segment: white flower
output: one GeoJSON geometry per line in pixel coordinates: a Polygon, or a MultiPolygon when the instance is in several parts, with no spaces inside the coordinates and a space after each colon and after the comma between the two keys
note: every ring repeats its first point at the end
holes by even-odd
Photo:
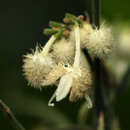
{"type": "Polygon", "coordinates": [[[70,93],[70,101],[73,101],[78,99],[84,96],[89,84],[91,83],[91,79],[88,71],[85,70],[84,72],[83,68],[81,71],[80,64],[80,40],[79,27],[75,27],[74,29],[75,33],[76,44],[76,48],[74,62],[72,68],[71,66],[65,67],[66,72],[65,73],[61,78],[59,82],[59,84],[55,92],[51,98],[48,103],[49,106],[54,106],[54,103],[52,103],[53,100],[56,96],[56,100],[57,102],[62,100],[63,99],[70,93]],[[88,78],[88,76],[90,80],[85,79],[88,78]],[[84,74],[87,73],[89,74],[84,74]]]}
{"type": "Polygon", "coordinates": [[[74,63],[72,68],[70,67],[66,68],[67,70],[66,74],[62,76],[60,82],[56,91],[56,101],[59,101],[65,98],[70,91],[71,87],[72,87],[73,79],[74,77],[78,78],[76,77],[81,76],[80,65],[79,67],[80,63],[80,37],[79,30],[79,26],[75,26],[77,27],[74,27],[75,35],[76,42],[75,40],[76,45],[75,56],[74,63]]]}
{"type": "Polygon", "coordinates": [[[71,69],[70,67],[66,68],[67,72],[61,77],[58,87],[56,90],[56,91],[50,100],[48,104],[49,106],[53,106],[55,105],[51,103],[54,98],[56,97],[56,101],[59,101],[63,99],[67,96],[70,91],[73,81],[73,76],[80,75],[81,72],[80,71],[79,65],[80,61],[80,39],[79,28],[77,25],[74,29],[75,31],[76,47],[75,57],[73,66],[71,69]]]}

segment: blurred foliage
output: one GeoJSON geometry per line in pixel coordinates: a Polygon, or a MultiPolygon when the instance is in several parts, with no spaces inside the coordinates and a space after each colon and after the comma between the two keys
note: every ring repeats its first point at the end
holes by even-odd
{"type": "MultiPolygon", "coordinates": [[[[84,100],[79,102],[73,103],[68,102],[68,99],[56,104],[55,108],[50,108],[46,105],[53,92],[54,88],[51,87],[42,91],[36,90],[27,85],[27,83],[22,75],[22,56],[28,52],[30,48],[34,48],[37,41],[43,45],[47,40],[47,37],[43,36],[43,28],[47,27],[50,20],[61,21],[67,11],[76,14],[82,14],[86,9],[90,13],[89,1],[83,0],[78,1],[74,0],[66,1],[68,0],[42,0],[36,1],[32,0],[24,1],[26,0],[18,1],[8,1],[2,1],[0,5],[0,14],[1,18],[0,23],[0,36],[1,34],[0,43],[0,93],[0,98],[4,100],[12,110],[15,114],[18,119],[27,129],[31,130],[40,130],[40,128],[43,130],[48,130],[48,126],[54,129],[56,126],[60,129],[64,128],[68,130],[67,127],[72,126],[74,129],[76,124],[84,124],[84,121],[89,121],[79,109],[82,108],[81,110],[84,111],[84,100]],[[81,115],[77,114],[80,113],[81,115]]],[[[114,24],[115,28],[114,27],[115,36],[118,40],[119,34],[124,28],[124,25],[128,29],[130,26],[130,20],[129,9],[130,1],[128,0],[120,1],[122,0],[114,0],[105,1],[107,0],[102,1],[102,17],[109,23],[114,24]],[[123,23],[127,23],[127,25],[123,23]]],[[[119,118],[120,124],[122,130],[126,130],[130,129],[129,121],[130,111],[130,104],[128,103],[130,98],[130,88],[118,95],[115,107],[116,114],[119,118]]],[[[10,126],[8,121],[0,111],[0,129],[5,130],[12,130],[11,126],[10,126]]],[[[130,86],[130,82],[126,85],[130,86]]],[[[127,62],[129,60],[127,56],[127,62]]],[[[90,119],[91,117],[91,111],[90,113],[90,119]]],[[[127,65],[126,61],[124,64],[127,65]]],[[[120,58],[117,60],[120,61],[120,58]]],[[[118,65],[122,63],[118,63],[118,65]]]]}

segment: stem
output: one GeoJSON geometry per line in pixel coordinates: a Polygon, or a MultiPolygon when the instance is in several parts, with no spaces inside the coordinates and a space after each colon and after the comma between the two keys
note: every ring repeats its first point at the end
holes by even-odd
{"type": "Polygon", "coordinates": [[[54,42],[56,39],[56,38],[53,34],[51,37],[45,45],[41,53],[42,54],[45,56],[46,55],[47,55],[51,46],[54,42]]]}
{"type": "Polygon", "coordinates": [[[0,101],[0,108],[3,112],[3,114],[4,112],[6,116],[9,121],[14,129],[17,130],[25,130],[25,129],[21,124],[16,118],[12,112],[11,111],[9,107],[1,100],[0,101]]]}
{"type": "Polygon", "coordinates": [[[79,75],[80,73],[80,35],[79,26],[76,26],[74,29],[76,42],[76,46],[75,57],[73,66],[75,71],[77,72],[77,70],[79,75]]]}

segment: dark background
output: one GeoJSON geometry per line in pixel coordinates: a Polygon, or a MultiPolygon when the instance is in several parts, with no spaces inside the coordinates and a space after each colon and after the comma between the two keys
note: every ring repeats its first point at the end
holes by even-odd
{"type": "MultiPolygon", "coordinates": [[[[40,126],[40,125],[45,126],[51,125],[54,126],[58,124],[63,125],[67,124],[68,125],[77,123],[77,114],[81,105],[83,101],[78,102],[74,103],[69,103],[67,99],[59,103],[53,108],[48,108],[47,103],[53,92],[54,88],[43,89],[43,91],[36,90],[33,88],[27,86],[27,82],[24,78],[22,72],[22,63],[23,55],[30,51],[30,48],[34,48],[37,42],[43,45],[47,41],[48,37],[44,36],[42,32],[44,28],[48,27],[48,21],[53,20],[61,22],[66,12],[77,14],[75,15],[83,14],[85,10],[90,11],[89,1],[83,0],[35,0],[15,0],[13,1],[7,0],[0,2],[0,98],[8,104],[19,120],[27,129],[31,129],[40,126]]],[[[102,16],[107,22],[111,24],[125,21],[129,23],[130,19],[130,0],[102,0],[102,16]]],[[[117,98],[115,110],[116,114],[119,118],[122,130],[129,130],[130,128],[129,122],[130,112],[130,105],[129,101],[130,97],[130,89],[126,90],[117,98]]],[[[4,115],[0,111],[0,130],[13,130],[4,115]]]]}

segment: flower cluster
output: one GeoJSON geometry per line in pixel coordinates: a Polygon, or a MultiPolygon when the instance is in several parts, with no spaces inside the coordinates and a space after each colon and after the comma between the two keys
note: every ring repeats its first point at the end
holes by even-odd
{"type": "Polygon", "coordinates": [[[64,19],[64,23],[50,22],[50,25],[51,29],[47,29],[43,32],[46,34],[51,35],[51,37],[44,47],[36,47],[36,49],[33,53],[25,55],[24,58],[24,63],[23,68],[24,74],[30,85],[35,87],[38,88],[55,84],[58,87],[49,101],[48,105],[51,106],[55,106],[52,102],[55,97],[57,102],[62,100],[63,99],[68,95],[69,95],[69,100],[71,101],[75,101],[86,96],[87,89],[91,87],[92,81],[92,74],[88,63],[87,60],[82,51],[82,48],[86,48],[90,55],[95,56],[100,58],[107,54],[111,51],[113,46],[112,42],[112,38],[111,31],[110,29],[104,26],[99,29],[93,29],[91,25],[85,20],[81,16],[77,17],[73,15],[67,13],[64,19]]]}

